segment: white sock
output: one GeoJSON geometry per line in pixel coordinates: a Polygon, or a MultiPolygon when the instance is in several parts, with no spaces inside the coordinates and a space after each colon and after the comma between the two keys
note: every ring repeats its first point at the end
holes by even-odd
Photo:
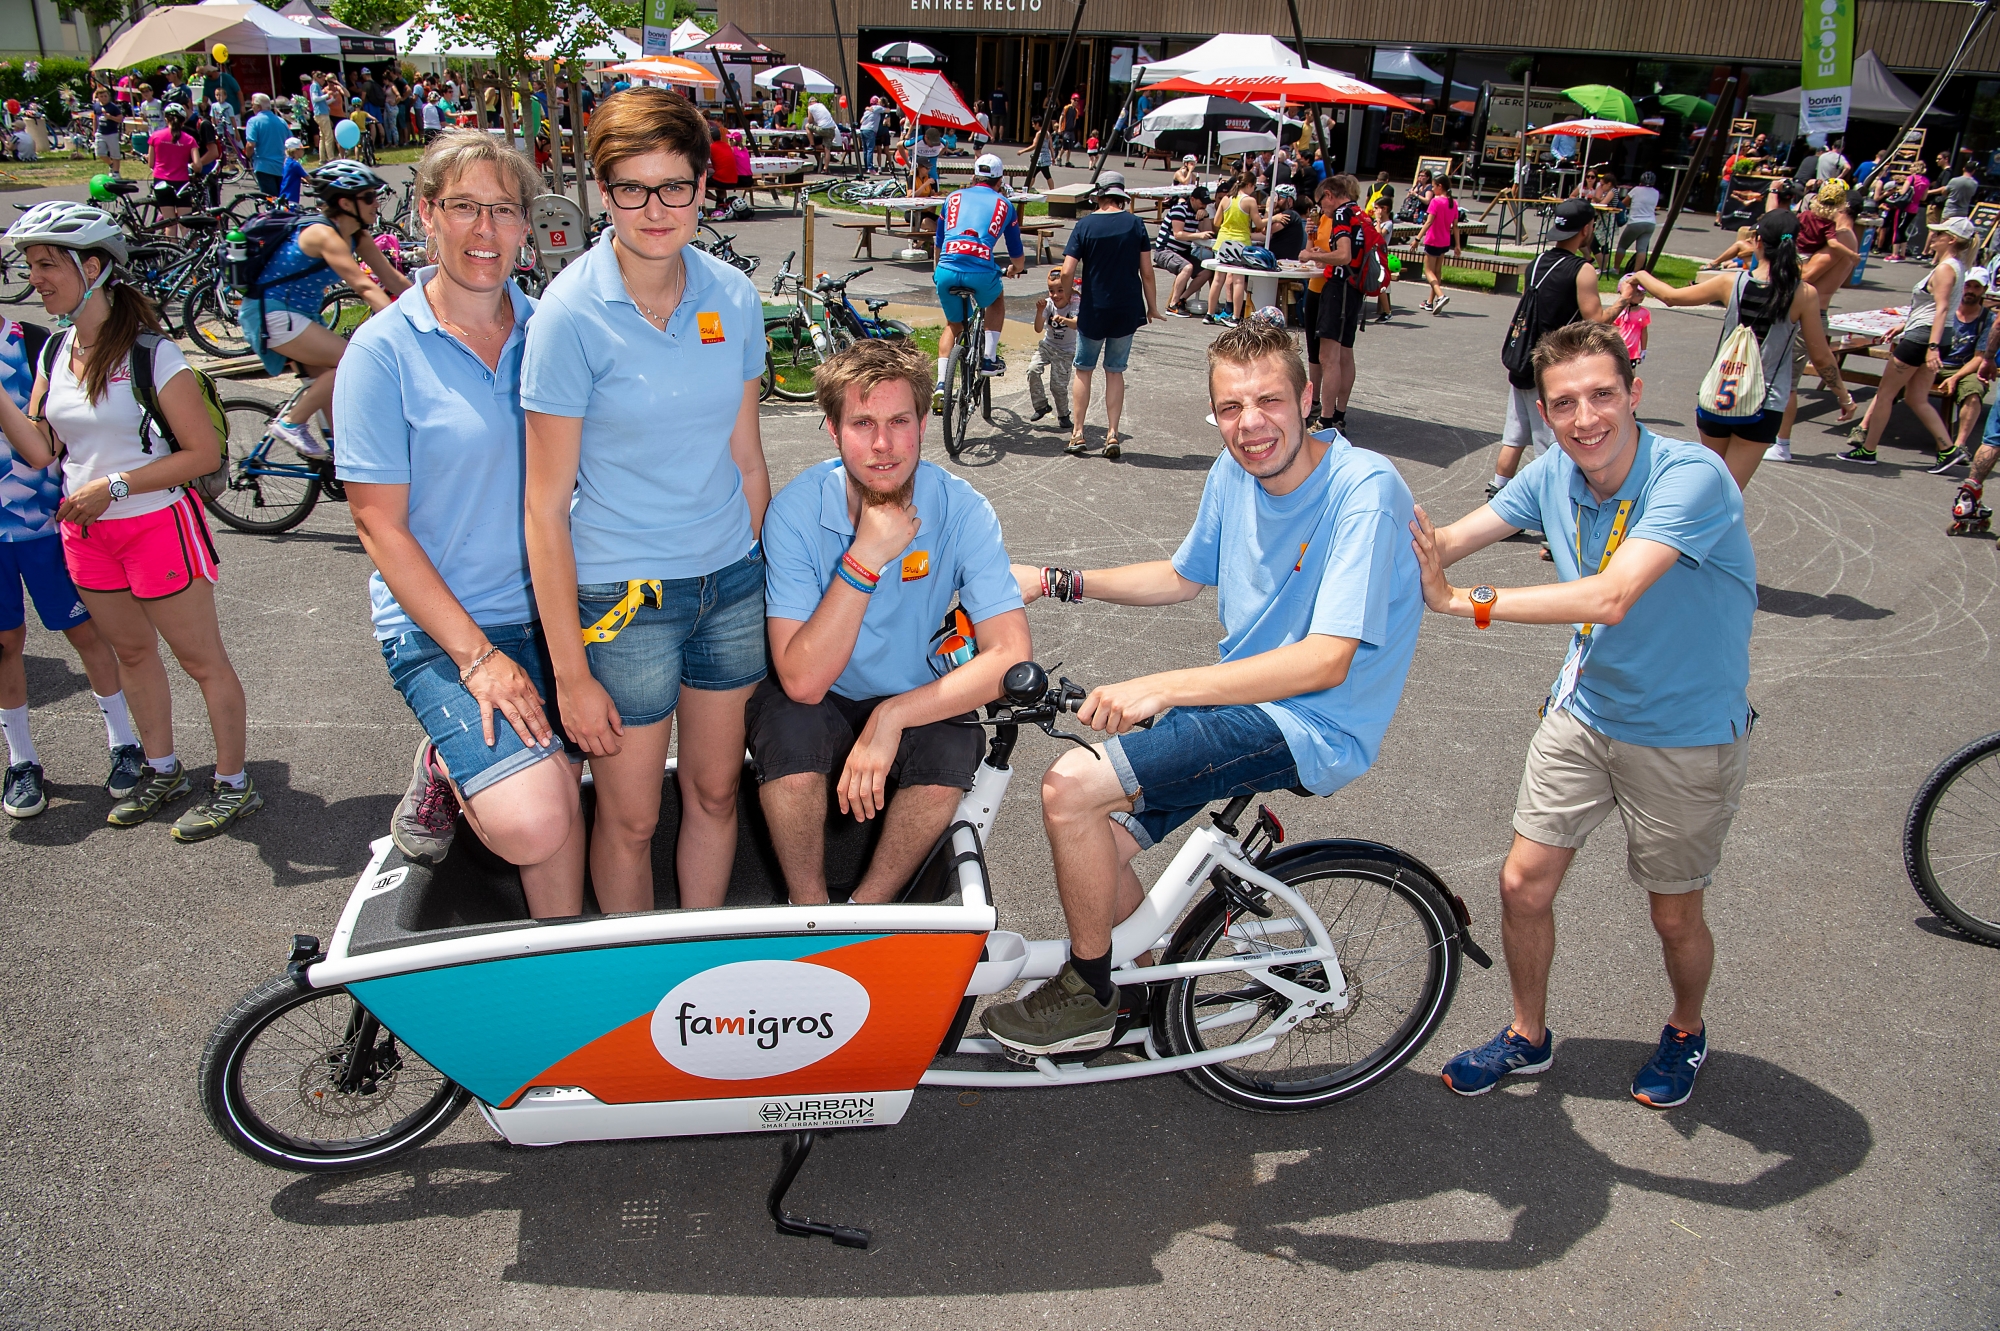
{"type": "Polygon", "coordinates": [[[240,771],[232,775],[215,774],[214,781],[218,784],[229,786],[233,789],[241,790],[247,785],[247,779],[244,772],[240,771]]]}
{"type": "Polygon", "coordinates": [[[996,331],[986,330],[983,334],[984,357],[988,359],[998,359],[1000,333],[996,331]]]}
{"type": "Polygon", "coordinates": [[[148,764],[157,773],[163,775],[171,773],[178,765],[177,754],[172,753],[160,758],[148,758],[148,764]]]}
{"type": "Polygon", "coordinates": [[[30,735],[28,707],[24,703],[21,707],[0,710],[0,732],[4,732],[9,755],[9,765],[38,762],[38,755],[30,735]]]}
{"type": "Polygon", "coordinates": [[[1504,488],[1509,482],[1511,478],[1505,476],[1496,472],[1493,478],[1493,484],[1496,490],[1504,488]]]}
{"type": "Polygon", "coordinates": [[[1791,442],[1788,437],[1778,436],[1775,441],[1778,447],[1784,451],[1789,451],[1791,442]]]}
{"type": "Polygon", "coordinates": [[[940,356],[938,359],[936,384],[941,387],[946,381],[949,375],[949,369],[950,361],[948,356],[940,356]]]}
{"type": "Polygon", "coordinates": [[[113,748],[136,745],[140,742],[134,730],[125,698],[121,690],[109,696],[92,695],[106,723],[108,744],[113,748]]]}

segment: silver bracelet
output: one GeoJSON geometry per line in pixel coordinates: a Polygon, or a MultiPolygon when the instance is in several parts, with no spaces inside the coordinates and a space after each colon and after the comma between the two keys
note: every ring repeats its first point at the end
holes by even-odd
{"type": "Polygon", "coordinates": [[[471,676],[488,660],[501,650],[495,645],[489,644],[487,648],[459,672],[459,678],[462,685],[468,683],[471,676]]]}

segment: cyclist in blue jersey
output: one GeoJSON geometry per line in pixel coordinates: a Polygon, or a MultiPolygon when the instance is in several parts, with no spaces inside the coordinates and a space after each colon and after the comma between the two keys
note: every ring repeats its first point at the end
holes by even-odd
{"type": "Polygon", "coordinates": [[[998,188],[1005,172],[1000,157],[984,153],[974,162],[973,185],[950,194],[939,218],[936,240],[938,259],[933,281],[948,324],[941,337],[932,405],[933,413],[943,412],[943,389],[957,339],[964,336],[973,311],[966,310],[966,297],[950,294],[953,287],[968,287],[985,313],[980,373],[993,377],[1005,372],[998,351],[1005,310],[1001,271],[994,258],[994,247],[1004,238],[1012,261],[1005,276],[1018,276],[1026,269],[1017,209],[998,188]]]}

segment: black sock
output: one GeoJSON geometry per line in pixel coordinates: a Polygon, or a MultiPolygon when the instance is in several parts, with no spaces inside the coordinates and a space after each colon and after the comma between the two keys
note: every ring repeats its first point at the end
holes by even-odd
{"type": "Polygon", "coordinates": [[[1079,976],[1090,984],[1099,1002],[1108,1006],[1112,1004],[1117,992],[1110,979],[1111,969],[1111,953],[1107,951],[1103,956],[1093,959],[1084,959],[1072,952],[1070,964],[1079,976]]]}

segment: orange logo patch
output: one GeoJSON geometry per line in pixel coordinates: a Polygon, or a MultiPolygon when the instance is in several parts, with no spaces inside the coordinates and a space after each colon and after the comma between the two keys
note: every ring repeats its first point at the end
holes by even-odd
{"type": "Polygon", "coordinates": [[[1308,547],[1309,542],[1302,542],[1300,546],[1300,552],[1298,560],[1294,568],[1295,572],[1302,570],[1303,560],[1308,547]]]}
{"type": "Polygon", "coordinates": [[[919,580],[928,576],[930,569],[927,551],[917,551],[906,556],[901,563],[901,580],[905,582],[919,580]]]}
{"type": "Polygon", "coordinates": [[[719,312],[700,312],[697,317],[700,339],[703,345],[725,342],[725,333],[719,312]]]}

